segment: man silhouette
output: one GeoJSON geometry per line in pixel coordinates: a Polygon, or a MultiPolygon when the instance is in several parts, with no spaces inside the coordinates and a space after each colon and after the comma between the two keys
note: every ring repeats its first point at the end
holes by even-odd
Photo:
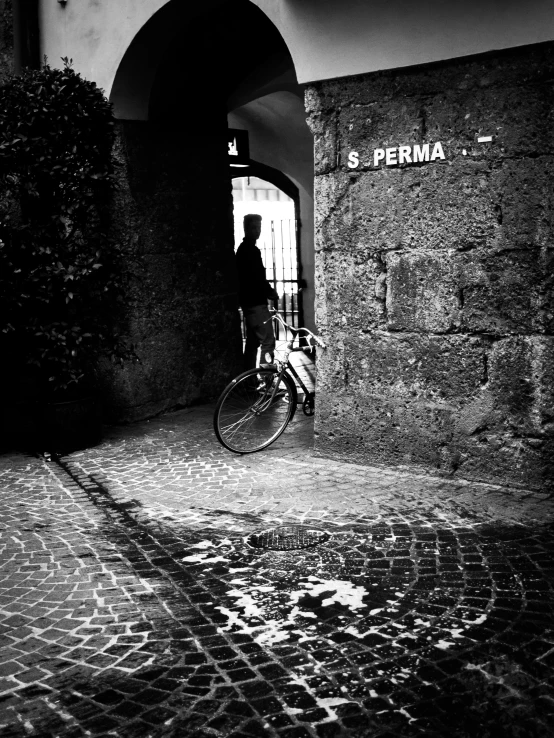
{"type": "Polygon", "coordinates": [[[258,348],[261,348],[261,363],[265,364],[273,362],[275,346],[275,339],[271,317],[267,304],[267,300],[278,300],[278,295],[266,278],[266,274],[260,251],[256,244],[261,232],[261,216],[256,214],[249,214],[244,217],[244,238],[236,252],[236,261],[239,283],[239,302],[242,309],[246,325],[246,340],[244,352],[244,370],[256,367],[257,355],[258,348]]]}

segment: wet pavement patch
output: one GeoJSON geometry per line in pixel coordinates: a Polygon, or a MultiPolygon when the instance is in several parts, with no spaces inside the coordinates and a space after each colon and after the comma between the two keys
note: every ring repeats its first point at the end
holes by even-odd
{"type": "Polygon", "coordinates": [[[313,527],[301,525],[287,525],[285,526],[279,526],[263,530],[252,534],[246,539],[248,544],[255,548],[277,550],[299,550],[314,547],[329,540],[330,536],[328,532],[313,527]]]}
{"type": "Polygon", "coordinates": [[[350,516],[326,523],[325,529],[264,512],[242,514],[183,505],[181,511],[114,500],[108,483],[78,473],[68,465],[58,472],[67,492],[54,485],[49,497],[35,491],[3,498],[7,531],[1,557],[6,575],[0,586],[0,734],[18,736],[75,736],[235,738],[249,736],[296,738],[403,738],[411,736],[467,738],[550,738],[554,721],[553,526],[495,525],[441,514],[429,509],[405,507],[386,514],[350,516]],[[256,547],[252,537],[298,541],[309,531],[319,531],[311,546],[256,547]]]}

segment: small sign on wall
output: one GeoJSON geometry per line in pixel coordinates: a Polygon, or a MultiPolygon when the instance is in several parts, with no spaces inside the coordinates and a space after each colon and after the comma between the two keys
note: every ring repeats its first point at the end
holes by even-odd
{"type": "MultiPolygon", "coordinates": [[[[397,147],[377,148],[373,150],[371,162],[375,168],[382,165],[389,166],[395,166],[405,164],[429,162],[446,159],[441,141],[434,144],[425,143],[427,144],[402,145],[397,147]]],[[[349,168],[354,169],[359,166],[359,160],[360,154],[356,151],[350,151],[348,155],[348,160],[347,164],[349,168]]]]}
{"type": "Polygon", "coordinates": [[[230,166],[235,167],[246,167],[250,164],[248,131],[244,130],[228,128],[228,158],[230,166]]]}
{"type": "MultiPolygon", "coordinates": [[[[438,160],[442,160],[446,158],[443,146],[441,142],[422,144],[402,145],[395,147],[375,148],[367,165],[375,167],[385,166],[390,167],[401,165],[431,162],[438,160]]],[[[348,155],[347,166],[351,169],[356,169],[360,163],[360,155],[358,151],[351,150],[348,155]]],[[[476,135],[476,144],[492,144],[495,140],[494,135],[476,135]]],[[[462,151],[463,156],[467,157],[468,153],[465,147],[462,151]]]]}

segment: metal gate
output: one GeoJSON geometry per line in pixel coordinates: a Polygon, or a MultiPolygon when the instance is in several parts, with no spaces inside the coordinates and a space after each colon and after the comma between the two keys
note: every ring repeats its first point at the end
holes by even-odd
{"type": "MultiPolygon", "coordinates": [[[[299,254],[298,223],[295,219],[270,220],[269,238],[266,234],[258,240],[258,244],[266,271],[267,278],[279,295],[278,308],[286,322],[295,327],[303,326],[302,296],[301,291],[302,284],[299,254]]],[[[287,337],[279,335],[279,327],[277,323],[276,328],[276,339],[286,340],[287,337]]],[[[243,320],[243,339],[245,340],[245,326],[243,320]]]]}
{"type": "Polygon", "coordinates": [[[292,219],[272,220],[270,224],[270,243],[264,242],[261,247],[262,257],[266,270],[267,279],[280,296],[278,308],[283,316],[285,321],[295,327],[301,326],[303,322],[301,292],[297,221],[292,219]]]}

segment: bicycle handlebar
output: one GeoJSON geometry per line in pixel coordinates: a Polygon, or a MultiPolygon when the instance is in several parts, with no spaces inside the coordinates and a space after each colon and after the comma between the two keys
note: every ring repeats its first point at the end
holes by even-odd
{"type": "Polygon", "coordinates": [[[283,327],[291,332],[293,337],[292,342],[303,331],[307,336],[308,340],[312,340],[322,348],[326,348],[326,344],[321,339],[308,329],[303,327],[299,328],[295,328],[286,323],[277,310],[273,308],[269,308],[270,312],[274,313],[271,318],[273,320],[277,320],[283,327]]]}

